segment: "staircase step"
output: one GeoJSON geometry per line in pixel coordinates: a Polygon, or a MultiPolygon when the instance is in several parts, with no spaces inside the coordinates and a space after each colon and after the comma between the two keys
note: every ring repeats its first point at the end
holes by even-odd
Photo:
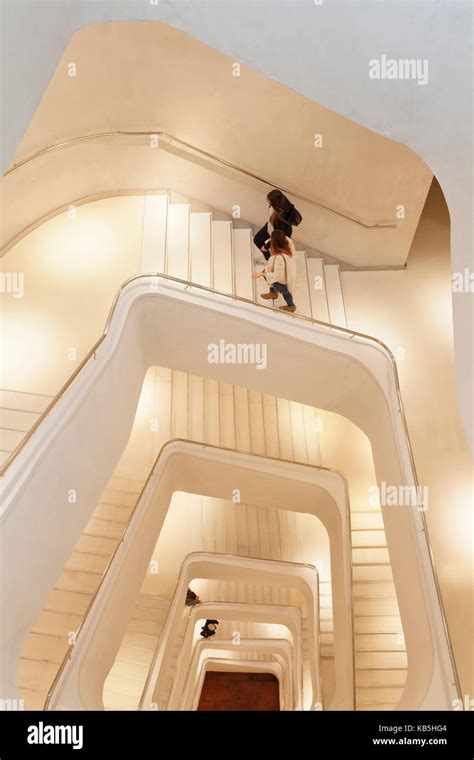
{"type": "Polygon", "coordinates": [[[94,573],[102,575],[105,571],[108,563],[108,558],[109,557],[91,554],[86,554],[75,551],[73,551],[66,563],[65,570],[94,573]]]}
{"type": "Polygon", "coordinates": [[[155,408],[158,412],[158,430],[154,435],[154,456],[157,456],[162,445],[171,438],[171,416],[172,394],[172,385],[173,377],[171,369],[156,366],[154,394],[154,404],[155,408]]]}
{"type": "Polygon", "coordinates": [[[226,383],[218,382],[219,404],[219,433],[220,445],[227,448],[235,449],[235,429],[234,425],[235,421],[234,403],[233,386],[226,383]]]}
{"type": "Polygon", "coordinates": [[[331,324],[347,327],[347,324],[342,289],[339,265],[332,264],[328,265],[324,264],[324,270],[330,318],[331,324]]]}
{"type": "Polygon", "coordinates": [[[170,601],[167,599],[147,594],[140,593],[137,597],[136,602],[136,606],[144,607],[150,609],[156,609],[167,614],[170,606],[170,601]]]}
{"type": "MultiPolygon", "coordinates": [[[[278,510],[277,513],[278,517],[279,529],[280,551],[280,559],[283,561],[291,561],[291,552],[288,528],[288,524],[287,511],[283,510],[278,510]]],[[[285,594],[288,598],[288,593],[285,594]]]]}
{"type": "Polygon", "coordinates": [[[134,507],[138,499],[139,494],[132,493],[125,491],[116,490],[111,488],[109,482],[109,487],[104,492],[101,497],[100,502],[102,504],[121,506],[130,508],[134,507]]]}
{"type": "Polygon", "coordinates": [[[254,453],[264,456],[266,453],[265,442],[263,409],[262,396],[260,392],[248,389],[248,410],[249,418],[250,440],[250,450],[254,453]]]}
{"type": "MultiPolygon", "coordinates": [[[[280,560],[281,558],[280,536],[279,525],[278,510],[274,509],[266,509],[267,513],[269,534],[270,554],[270,558],[274,560],[280,560]]],[[[279,605],[281,596],[279,587],[275,587],[275,603],[279,605]]]]}
{"type": "Polygon", "coordinates": [[[55,589],[64,591],[79,592],[91,595],[94,594],[98,587],[103,575],[96,573],[72,571],[65,569],[60,575],[55,584],[55,589]]]}
{"type": "Polygon", "coordinates": [[[205,442],[212,445],[219,446],[220,441],[219,420],[219,405],[218,382],[212,379],[204,378],[204,430],[205,442]]]}
{"type": "Polygon", "coordinates": [[[144,196],[143,232],[141,260],[141,272],[145,273],[164,272],[165,262],[166,237],[167,219],[168,197],[166,194],[154,195],[144,196]]]}
{"type": "MultiPolygon", "coordinates": [[[[270,559],[270,554],[269,527],[268,522],[268,510],[261,507],[257,509],[258,536],[259,544],[259,557],[261,558],[270,559]]],[[[264,593],[265,603],[271,603],[269,597],[271,594],[265,586],[264,589],[264,593]]]]}
{"type": "Polygon", "coordinates": [[[20,658],[17,671],[18,684],[19,688],[26,688],[32,690],[47,691],[50,687],[55,677],[58,668],[57,663],[53,663],[46,661],[28,660],[20,658]]]}
{"type": "Polygon", "coordinates": [[[138,496],[141,490],[143,485],[143,481],[138,479],[125,478],[114,475],[110,478],[108,485],[108,489],[116,491],[131,493],[135,494],[138,496]]]}
{"type": "MultiPolygon", "coordinates": [[[[215,507],[214,515],[215,525],[215,543],[216,551],[220,553],[225,553],[227,549],[226,546],[226,519],[228,503],[220,499],[214,499],[215,507]]],[[[232,506],[237,514],[235,519],[236,527],[235,544],[237,548],[237,553],[240,554],[239,547],[239,529],[243,521],[243,505],[239,503],[232,506]]],[[[219,581],[219,588],[222,588],[225,582],[219,581]]],[[[240,541],[242,537],[240,532],[240,541]]]]}
{"type": "Polygon", "coordinates": [[[280,453],[278,431],[278,420],[276,400],[275,397],[262,392],[263,418],[263,427],[265,439],[265,449],[267,457],[279,457],[280,453]]]}
{"type": "Polygon", "coordinates": [[[320,656],[325,658],[330,657],[334,657],[335,655],[335,650],[334,645],[322,645],[321,643],[320,648],[320,656]]]}
{"type": "Polygon", "coordinates": [[[232,226],[231,222],[223,221],[213,221],[211,227],[212,272],[213,276],[213,288],[224,293],[233,293],[232,255],[232,226]]]}
{"type": "Polygon", "coordinates": [[[352,530],[352,544],[353,548],[386,548],[386,538],[384,530],[377,530],[352,530]]]}
{"type": "Polygon", "coordinates": [[[173,370],[172,375],[172,402],[171,425],[171,438],[182,438],[186,439],[188,436],[188,383],[187,374],[181,371],[173,370]]]}
{"type": "Polygon", "coordinates": [[[158,636],[149,635],[132,631],[127,628],[122,641],[122,646],[126,646],[131,648],[135,648],[139,650],[146,650],[153,653],[155,650],[159,640],[158,636]]]}
{"type": "MultiPolygon", "coordinates": [[[[301,562],[300,545],[297,524],[297,514],[291,511],[287,511],[288,534],[289,538],[290,556],[290,561],[295,562],[301,562]]],[[[321,616],[328,617],[328,608],[321,608],[320,612],[321,616]]]]}
{"type": "MultiPolygon", "coordinates": [[[[202,524],[201,529],[202,533],[203,551],[214,553],[216,551],[215,542],[215,508],[214,499],[207,497],[202,497],[202,524]]],[[[235,542],[235,535],[233,531],[232,537],[235,542]]]]}
{"type": "Polygon", "coordinates": [[[7,428],[15,431],[26,432],[30,429],[39,417],[39,414],[25,411],[0,408],[0,428],[7,428]]]}
{"type": "MultiPolygon", "coordinates": [[[[310,296],[306,262],[306,251],[296,251],[296,257],[297,279],[293,295],[294,301],[296,303],[297,307],[296,313],[302,315],[310,317],[312,316],[310,296]]],[[[283,298],[281,295],[277,302],[278,305],[282,305],[285,303],[283,298]]]]}
{"type": "Polygon", "coordinates": [[[393,575],[390,565],[358,565],[353,567],[353,581],[376,581],[378,582],[389,581],[393,582],[393,575]]]}
{"type": "Polygon", "coordinates": [[[167,246],[167,273],[174,277],[188,281],[189,279],[189,238],[190,208],[190,204],[171,203],[168,207],[167,234],[166,244],[167,246]]]}
{"type": "Polygon", "coordinates": [[[235,423],[236,446],[239,451],[251,452],[251,440],[249,414],[249,399],[247,389],[238,386],[234,386],[234,401],[235,423]]]}
{"type": "Polygon", "coordinates": [[[327,298],[324,271],[324,260],[320,259],[307,257],[308,284],[310,293],[312,313],[313,318],[320,321],[329,323],[329,310],[327,298]]]}
{"type": "Polygon", "coordinates": [[[127,711],[136,710],[138,706],[138,700],[136,695],[130,695],[119,693],[108,687],[107,680],[103,694],[104,705],[107,705],[106,710],[114,710],[127,711]]]}
{"type": "Polygon", "coordinates": [[[68,639],[64,636],[59,636],[30,633],[26,640],[22,650],[22,658],[27,660],[32,659],[42,661],[47,661],[58,664],[61,663],[69,647],[68,639]]]}
{"type": "Polygon", "coordinates": [[[396,598],[385,599],[383,598],[362,598],[354,597],[354,614],[357,616],[380,616],[384,615],[393,616],[399,615],[398,604],[396,598]]]}
{"type": "Polygon", "coordinates": [[[166,610],[136,605],[133,610],[131,618],[131,621],[148,621],[162,625],[167,615],[166,610]]]}
{"type": "Polygon", "coordinates": [[[359,513],[368,513],[368,512],[381,514],[381,510],[380,505],[375,503],[371,504],[368,498],[364,501],[363,499],[360,503],[352,501],[350,507],[351,511],[351,515],[359,513]]]}
{"type": "MultiPolygon", "coordinates": [[[[261,305],[267,305],[265,306],[275,307],[276,299],[275,301],[265,300],[261,298],[261,294],[268,293],[269,288],[264,277],[261,277],[254,281],[254,290],[255,302],[261,305]]],[[[253,244],[252,249],[252,269],[254,273],[265,271],[266,262],[256,263],[254,256],[258,253],[256,248],[253,244]]]]}
{"type": "Polygon", "coordinates": [[[62,613],[43,609],[32,627],[31,632],[36,633],[61,637],[67,637],[71,633],[77,631],[82,621],[83,616],[79,614],[62,613]]]}
{"type": "Polygon", "coordinates": [[[399,615],[382,615],[378,616],[374,615],[357,616],[354,617],[354,626],[356,634],[382,634],[387,633],[397,635],[402,631],[399,615]]]}
{"type": "Polygon", "coordinates": [[[384,599],[382,600],[396,599],[396,594],[393,582],[380,583],[375,581],[371,582],[354,581],[353,586],[353,593],[354,599],[362,598],[369,599],[384,599]]]}
{"type": "Polygon", "coordinates": [[[205,441],[204,428],[204,378],[194,375],[188,375],[188,418],[187,422],[189,440],[200,441],[205,441]]]}
{"type": "Polygon", "coordinates": [[[190,239],[189,243],[190,247],[190,269],[191,281],[203,285],[207,287],[211,287],[211,229],[212,217],[211,213],[205,212],[196,212],[192,211],[190,218],[190,239]]]}
{"type": "Polygon", "coordinates": [[[361,687],[357,689],[357,706],[364,704],[370,704],[374,705],[381,704],[397,704],[401,698],[403,692],[403,688],[386,688],[382,687],[376,688],[363,688],[361,687]]]}
{"type": "Polygon", "coordinates": [[[380,510],[376,511],[358,511],[351,514],[351,526],[353,531],[376,530],[384,530],[383,518],[380,510]]]}
{"type": "MultiPolygon", "coordinates": [[[[140,662],[122,659],[119,653],[119,657],[115,660],[111,672],[115,677],[119,677],[127,679],[135,679],[143,684],[148,674],[150,661],[140,662]]],[[[150,654],[144,650],[145,656],[150,654]]]]}
{"type": "Polygon", "coordinates": [[[306,445],[306,431],[303,408],[303,405],[294,401],[290,401],[290,413],[293,447],[294,457],[295,461],[305,463],[308,461],[306,445]]]}
{"type": "Polygon", "coordinates": [[[0,407],[4,409],[15,409],[27,412],[33,412],[39,415],[46,409],[53,397],[48,395],[36,394],[20,391],[0,389],[0,407]]]}
{"type": "Polygon", "coordinates": [[[278,423],[279,439],[280,457],[289,461],[294,461],[291,418],[290,407],[289,400],[277,398],[277,407],[278,423]]]}
{"type": "Polygon", "coordinates": [[[356,670],[383,670],[402,669],[406,670],[407,666],[407,656],[406,652],[356,652],[355,657],[356,670]]]}
{"type": "Polygon", "coordinates": [[[54,588],[50,593],[44,605],[44,610],[52,611],[65,614],[84,615],[92,598],[92,594],[63,591],[54,588]]]}
{"type": "Polygon", "coordinates": [[[137,709],[139,700],[142,693],[144,684],[141,679],[132,678],[121,675],[115,675],[111,670],[106,678],[104,686],[104,697],[107,703],[107,706],[111,707],[113,703],[109,698],[110,692],[134,698],[133,707],[128,709],[137,709]]]}
{"type": "Polygon", "coordinates": [[[96,508],[92,517],[107,521],[119,522],[125,524],[129,522],[132,512],[132,507],[119,506],[111,504],[100,503],[96,508]]]}
{"type": "Polygon", "coordinates": [[[405,647],[403,637],[400,640],[400,634],[355,634],[355,649],[357,652],[368,651],[404,651],[405,647]]]}
{"type": "Polygon", "coordinates": [[[163,627],[163,622],[154,621],[147,619],[141,619],[135,618],[130,620],[127,626],[127,633],[135,633],[145,635],[151,637],[158,637],[163,627]]]}
{"type": "Polygon", "coordinates": [[[235,291],[238,296],[249,300],[253,300],[252,269],[252,255],[253,251],[252,232],[250,229],[236,229],[232,229],[234,260],[234,270],[235,291]]]}
{"type": "Polygon", "coordinates": [[[23,438],[25,434],[25,432],[6,429],[2,428],[4,429],[0,429],[0,446],[3,451],[9,452],[13,451],[23,438]]]}
{"type": "Polygon", "coordinates": [[[353,548],[352,551],[353,564],[356,565],[361,564],[365,565],[374,563],[375,564],[385,563],[385,564],[390,562],[388,550],[387,548],[368,547],[370,548],[353,548]]]}
{"type": "MultiPolygon", "coordinates": [[[[247,505],[247,520],[248,546],[249,556],[258,557],[260,556],[258,524],[258,508],[252,505],[247,505]]],[[[255,583],[253,586],[253,593],[255,596],[256,590],[255,583]]]]}
{"type": "Polygon", "coordinates": [[[225,529],[226,533],[225,534],[226,551],[232,554],[237,554],[237,522],[236,505],[232,504],[228,504],[226,507],[227,513],[227,517],[225,529]]]}
{"type": "Polygon", "coordinates": [[[402,687],[406,684],[407,673],[405,669],[393,670],[362,670],[358,669],[356,672],[356,687],[386,687],[391,688],[402,687]]]}
{"type": "Polygon", "coordinates": [[[47,690],[34,690],[23,688],[23,687],[19,689],[21,696],[24,700],[25,705],[28,710],[34,711],[38,711],[43,710],[44,705],[47,697],[47,690]]]}
{"type": "Polygon", "coordinates": [[[75,552],[103,556],[110,558],[119,542],[118,539],[106,538],[82,534],[75,547],[75,552]]]}
{"type": "Polygon", "coordinates": [[[94,517],[92,517],[87,524],[84,530],[84,535],[103,538],[115,539],[119,539],[122,537],[125,527],[124,523],[107,520],[98,519],[94,517]]]}
{"type": "Polygon", "coordinates": [[[317,430],[317,417],[315,408],[302,404],[304,421],[306,442],[307,460],[309,464],[320,466],[322,462],[321,457],[319,438],[317,430]]]}

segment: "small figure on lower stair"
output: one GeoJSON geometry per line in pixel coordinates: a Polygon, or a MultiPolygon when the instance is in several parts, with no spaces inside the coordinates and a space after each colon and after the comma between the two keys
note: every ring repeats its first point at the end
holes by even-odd
{"type": "Polygon", "coordinates": [[[191,607],[197,604],[201,604],[203,602],[202,601],[199,596],[188,587],[186,596],[185,605],[191,607]]]}
{"type": "Polygon", "coordinates": [[[205,623],[201,630],[200,636],[204,637],[206,639],[215,635],[217,626],[219,625],[219,621],[210,619],[208,619],[205,623]]]}

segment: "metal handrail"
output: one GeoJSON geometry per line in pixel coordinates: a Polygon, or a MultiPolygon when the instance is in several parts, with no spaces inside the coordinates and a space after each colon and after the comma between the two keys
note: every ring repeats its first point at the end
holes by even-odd
{"type": "Polygon", "coordinates": [[[364,220],[357,216],[332,207],[321,201],[309,198],[289,188],[284,187],[273,181],[262,177],[234,163],[161,130],[131,131],[119,130],[117,131],[101,132],[79,136],[43,147],[11,165],[4,174],[5,177],[35,159],[50,152],[75,144],[95,139],[101,139],[111,137],[154,137],[163,138],[209,159],[263,184],[268,187],[277,188],[299,200],[334,214],[367,229],[389,229],[397,228],[397,223],[393,221],[376,221],[364,220]]]}
{"type": "MultiPolygon", "coordinates": [[[[346,504],[350,505],[347,481],[341,472],[333,468],[290,460],[280,457],[269,456],[239,449],[216,445],[183,438],[174,438],[165,442],[160,449],[131,512],[129,519],[115,548],[106,565],[99,583],[87,606],[85,613],[75,633],[75,643],[70,644],[62,660],[59,668],[48,691],[43,709],[47,710],[52,697],[57,685],[77,643],[78,635],[83,628],[102,587],[106,577],[124,540],[145,492],[166,449],[175,443],[184,443],[198,446],[202,449],[209,448],[218,451],[225,451],[235,454],[244,454],[249,456],[291,465],[304,467],[319,471],[331,472],[339,476],[343,483],[346,504]]],[[[352,644],[353,679],[353,697],[355,705],[355,671],[354,608],[352,566],[352,561],[350,567],[351,589],[352,627],[353,631],[352,644]]],[[[303,566],[318,570],[312,563],[301,563],[286,561],[285,564],[303,566]]],[[[348,509],[348,524],[349,536],[351,529],[351,522],[350,509],[348,509]]],[[[214,553],[219,555],[232,557],[237,556],[226,553],[214,553]]],[[[251,555],[245,556],[249,559],[262,559],[251,555]]],[[[179,578],[175,588],[175,592],[179,582],[179,578]]],[[[187,557],[197,552],[191,552],[187,557]]],[[[191,615],[192,607],[189,612],[191,615]]]]}
{"type": "MultiPolygon", "coordinates": [[[[386,344],[378,338],[296,313],[287,313],[281,318],[286,319],[290,318],[327,328],[331,331],[349,338],[361,338],[381,349],[391,364],[394,376],[398,405],[415,486],[421,519],[436,590],[446,640],[456,689],[460,699],[462,693],[440,589],[439,580],[434,561],[424,509],[418,477],[409,435],[408,426],[404,409],[396,362],[392,353],[386,344]]],[[[274,313],[273,307],[258,303],[235,294],[222,292],[200,284],[190,282],[162,273],[137,274],[129,278],[122,284],[116,293],[109,312],[103,333],[30,430],[0,468],[0,477],[4,474],[46,417],[59,401],[82,370],[95,355],[98,349],[107,336],[118,301],[122,293],[129,284],[136,281],[154,277],[196,289],[249,305],[257,309],[266,309],[274,313]]],[[[274,315],[275,319],[281,315],[274,315]]]]}

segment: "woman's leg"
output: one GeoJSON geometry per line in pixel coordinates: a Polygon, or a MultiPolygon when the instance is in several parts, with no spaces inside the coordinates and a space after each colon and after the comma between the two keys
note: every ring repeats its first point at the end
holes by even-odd
{"type": "Polygon", "coordinates": [[[292,296],[292,295],[287,286],[287,285],[279,283],[279,292],[282,294],[285,301],[288,306],[292,307],[294,306],[294,302],[292,296]]]}

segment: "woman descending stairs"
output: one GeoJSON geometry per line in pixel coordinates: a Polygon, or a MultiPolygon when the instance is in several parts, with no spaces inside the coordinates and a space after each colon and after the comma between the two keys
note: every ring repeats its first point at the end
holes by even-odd
{"type": "MultiPolygon", "coordinates": [[[[141,268],[144,273],[163,272],[169,275],[264,304],[260,296],[269,289],[262,278],[252,283],[252,272],[262,270],[262,265],[255,262],[255,256],[258,252],[253,243],[253,230],[242,222],[237,226],[232,218],[222,219],[225,215],[219,212],[219,219],[214,219],[215,211],[192,210],[195,205],[203,206],[195,202],[172,202],[168,194],[145,195],[141,268]]],[[[339,265],[325,263],[323,259],[309,258],[304,250],[296,250],[297,282],[294,297],[297,308],[296,313],[341,326],[347,327],[339,265]]],[[[270,305],[276,306],[285,303],[281,297],[270,305]]]]}

